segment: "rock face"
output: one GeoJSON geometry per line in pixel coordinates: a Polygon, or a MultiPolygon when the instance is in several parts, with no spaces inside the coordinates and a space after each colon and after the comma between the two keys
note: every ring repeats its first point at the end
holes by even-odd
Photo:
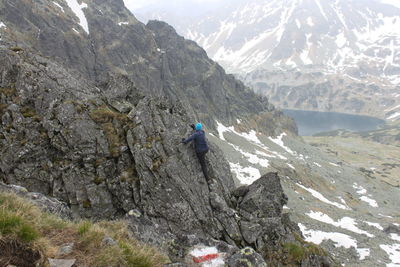
{"type": "MultiPolygon", "coordinates": [[[[17,46],[34,50],[57,61],[64,66],[75,69],[83,76],[99,84],[108,80],[108,73],[126,74],[136,87],[147,94],[166,96],[174,101],[180,100],[192,116],[206,124],[210,129],[216,126],[215,120],[222,121],[231,126],[238,119],[243,118],[245,122],[262,121],[265,125],[260,125],[258,130],[271,134],[278,134],[284,129],[296,133],[296,128],[293,121],[269,104],[266,98],[258,96],[231,75],[226,75],[222,67],[207,57],[206,52],[194,42],[186,40],[178,35],[172,27],[162,22],[153,21],[145,25],[139,22],[125,7],[122,0],[109,1],[97,0],[84,1],[87,7],[82,9],[88,24],[87,33],[82,27],[75,13],[65,1],[47,1],[43,0],[31,1],[16,0],[18,1],[5,1],[0,4],[0,20],[7,26],[1,28],[2,38],[17,46]]],[[[256,127],[256,122],[247,126],[256,127]]]]}

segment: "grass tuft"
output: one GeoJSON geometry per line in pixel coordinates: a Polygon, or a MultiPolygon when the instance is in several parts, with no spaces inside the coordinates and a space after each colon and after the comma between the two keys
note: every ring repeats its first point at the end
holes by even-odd
{"type": "MultiPolygon", "coordinates": [[[[65,243],[75,243],[74,249],[69,257],[77,259],[77,266],[87,267],[92,266],[104,267],[111,266],[154,267],[162,266],[167,262],[167,258],[155,249],[151,247],[144,245],[132,238],[128,230],[126,222],[122,221],[111,222],[107,221],[95,223],[88,221],[84,221],[76,223],[63,220],[51,214],[45,213],[29,202],[14,194],[0,193],[0,248],[5,251],[7,250],[9,255],[13,254],[17,255],[22,248],[28,251],[33,255],[40,255],[38,262],[42,262],[48,258],[56,258],[58,249],[65,243]],[[108,246],[102,243],[105,237],[112,237],[118,244],[114,246],[108,246]],[[18,244],[18,246],[12,246],[8,244],[18,244]]],[[[0,252],[0,264],[2,261],[2,255],[0,252]]],[[[15,258],[22,259],[19,256],[15,258]]],[[[35,262],[38,258],[35,256],[35,262]]]]}

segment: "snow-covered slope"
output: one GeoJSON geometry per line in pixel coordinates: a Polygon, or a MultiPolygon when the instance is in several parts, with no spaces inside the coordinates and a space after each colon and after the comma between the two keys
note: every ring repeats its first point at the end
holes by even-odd
{"type": "MultiPolygon", "coordinates": [[[[368,64],[367,68],[379,68],[394,82],[400,79],[394,75],[400,72],[400,8],[385,3],[391,1],[365,0],[273,0],[267,1],[253,0],[247,1],[233,1],[224,8],[216,10],[201,17],[194,19],[192,24],[176,25],[178,29],[188,38],[195,40],[206,49],[210,56],[217,60],[230,72],[246,73],[259,68],[271,68],[276,67],[289,68],[304,67],[309,65],[333,72],[358,68],[361,62],[368,64]]],[[[156,18],[162,18],[167,17],[165,12],[156,18]]]]}
{"type": "Polygon", "coordinates": [[[238,74],[246,80],[247,84],[271,98],[271,103],[283,108],[286,101],[289,108],[297,108],[296,103],[302,100],[292,97],[293,102],[283,98],[289,94],[287,89],[284,95],[272,91],[287,87],[303,86],[308,89],[307,83],[316,81],[306,76],[313,73],[322,74],[321,85],[328,79],[333,85],[340,77],[368,88],[371,84],[377,88],[373,100],[379,104],[368,105],[372,92],[359,93],[360,87],[347,88],[346,82],[339,88],[343,95],[347,90],[351,96],[336,99],[338,88],[327,85],[324,95],[313,91],[306,95],[307,100],[318,94],[324,98],[329,99],[329,103],[320,104],[317,100],[317,105],[307,104],[299,108],[324,111],[337,111],[372,115],[391,120],[400,118],[400,109],[396,108],[400,103],[400,97],[392,96],[400,82],[400,4],[392,0],[235,0],[225,3],[224,8],[218,8],[191,19],[170,10],[138,14],[142,20],[151,19],[162,19],[174,25],[177,30],[187,38],[195,40],[207,51],[208,55],[221,64],[228,72],[238,74]],[[294,74],[287,80],[271,80],[271,73],[285,74],[289,71],[294,74]],[[366,108],[360,109],[358,103],[353,104],[353,99],[360,99],[366,108]],[[290,82],[305,74],[303,81],[294,83],[290,82]],[[260,82],[265,84],[264,88],[260,87],[260,82]]]}

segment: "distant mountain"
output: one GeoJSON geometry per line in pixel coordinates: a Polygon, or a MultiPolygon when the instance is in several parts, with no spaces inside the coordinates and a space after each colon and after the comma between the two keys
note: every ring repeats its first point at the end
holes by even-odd
{"type": "MultiPolygon", "coordinates": [[[[151,13],[139,15],[141,19],[157,18],[169,21],[186,37],[196,41],[207,51],[208,55],[225,67],[228,72],[239,74],[251,85],[268,96],[282,99],[271,102],[283,107],[298,108],[326,111],[341,111],[367,114],[393,119],[393,108],[400,104],[400,95],[391,92],[400,82],[400,8],[395,6],[388,1],[370,0],[337,0],[333,1],[313,0],[284,0],[263,1],[257,0],[243,1],[239,0],[189,21],[185,19],[180,20],[172,13],[155,14],[151,13]],[[332,100],[328,104],[317,101],[317,106],[310,104],[298,105],[299,98],[293,97],[294,101],[283,99],[289,93],[287,89],[284,94],[273,91],[282,86],[289,86],[291,93],[300,89],[295,87],[301,85],[312,91],[307,94],[307,98],[313,98],[318,94],[312,86],[306,86],[310,82],[322,84],[326,80],[332,83],[325,86],[326,92],[320,96],[326,98],[339,93],[334,84],[337,79],[348,80],[343,87],[351,96],[332,100]],[[360,83],[366,86],[373,84],[379,88],[375,91],[374,100],[379,103],[368,104],[372,92],[357,93],[359,86],[348,89],[346,85],[360,83]],[[353,96],[363,103],[364,108],[360,108],[352,103],[353,96]],[[322,73],[324,78],[315,80],[309,74],[322,73]],[[289,82],[275,75],[285,75],[289,82]],[[296,81],[302,74],[307,75],[300,81],[296,81]]],[[[400,118],[399,112],[395,118],[400,118]]]]}

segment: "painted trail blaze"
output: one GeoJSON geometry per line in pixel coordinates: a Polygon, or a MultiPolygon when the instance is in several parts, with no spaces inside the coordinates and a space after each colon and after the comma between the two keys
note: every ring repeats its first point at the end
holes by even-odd
{"type": "Polygon", "coordinates": [[[193,262],[197,263],[201,263],[215,259],[219,257],[219,254],[217,253],[213,253],[215,254],[209,254],[202,256],[197,257],[193,257],[193,262]]]}

